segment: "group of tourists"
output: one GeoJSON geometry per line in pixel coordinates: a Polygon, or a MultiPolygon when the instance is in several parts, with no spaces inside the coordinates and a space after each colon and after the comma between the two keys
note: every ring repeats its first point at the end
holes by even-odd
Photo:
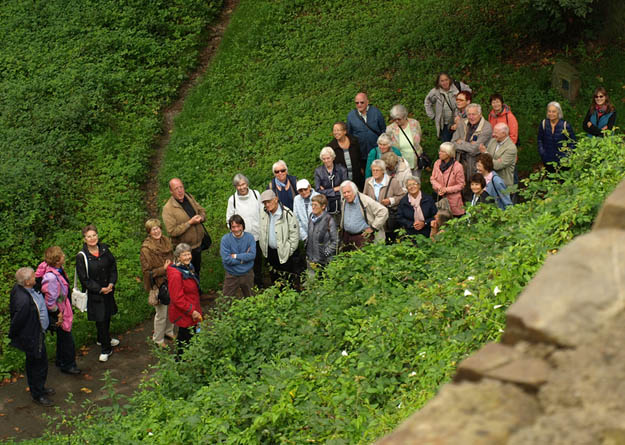
{"type": "MultiPolygon", "coordinates": [[[[272,284],[284,279],[297,289],[304,273],[313,278],[340,251],[354,250],[373,242],[394,242],[401,228],[408,234],[434,238],[448,220],[465,215],[465,208],[489,202],[504,210],[513,203],[519,141],[518,121],[500,93],[489,96],[491,109],[486,118],[480,105],[472,102],[472,89],[465,83],[453,80],[447,73],[440,73],[424,102],[425,112],[434,122],[440,144],[437,160],[432,164],[422,148],[422,133],[419,121],[408,117],[408,109],[399,103],[391,108],[389,124],[363,91],[355,95],[355,108],[350,111],[345,122],[336,122],[332,127],[333,140],[319,151],[320,164],[314,171],[312,181],[291,175],[283,159],[272,164],[273,178],[259,191],[252,188],[247,177],[238,172],[232,181],[235,190],[227,202],[225,218],[230,231],[220,239],[220,254],[225,272],[223,296],[251,296],[254,287],[263,288],[263,264],[267,265],[272,284]],[[430,181],[434,195],[421,192],[421,175],[425,169],[431,170],[430,181]]],[[[176,340],[178,358],[202,319],[200,280],[202,252],[211,246],[211,238],[203,224],[207,212],[185,188],[181,179],[173,178],[169,183],[170,197],[162,209],[162,219],[168,236],[164,236],[160,219],[152,218],[145,222],[146,237],[139,252],[148,302],[155,307],[153,342],[166,348],[166,340],[176,340]]],[[[65,256],[60,246],[47,248],[45,258],[36,271],[27,267],[19,269],[11,296],[11,344],[26,352],[26,371],[33,401],[50,407],[53,390],[46,387],[47,359],[44,339],[46,330],[55,329],[57,337],[56,364],[62,372],[77,376],[81,372],[76,363],[72,328],[73,316],[69,280],[64,270],[65,256]]],[[[100,243],[96,227],[90,224],[82,230],[84,245],[76,257],[76,277],[87,294],[87,318],[95,322],[101,362],[106,362],[119,342],[109,333],[111,317],[118,312],[114,297],[117,277],[116,260],[106,244],[100,243]]],[[[561,105],[551,101],[538,128],[538,151],[548,171],[553,172],[577,141],[571,124],[564,119],[561,105]]],[[[604,131],[614,128],[616,113],[604,88],[597,88],[582,128],[592,137],[601,137],[604,131]]]]}

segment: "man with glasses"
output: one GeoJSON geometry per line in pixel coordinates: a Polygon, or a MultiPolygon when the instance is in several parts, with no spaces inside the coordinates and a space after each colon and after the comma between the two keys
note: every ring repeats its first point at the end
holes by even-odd
{"type": "Polygon", "coordinates": [[[377,146],[377,139],[386,130],[386,124],[383,116],[379,109],[369,103],[368,97],[364,92],[360,92],[355,97],[355,102],[356,108],[351,110],[348,114],[347,119],[347,133],[358,140],[361,152],[361,165],[365,165],[370,150],[377,146]]]}

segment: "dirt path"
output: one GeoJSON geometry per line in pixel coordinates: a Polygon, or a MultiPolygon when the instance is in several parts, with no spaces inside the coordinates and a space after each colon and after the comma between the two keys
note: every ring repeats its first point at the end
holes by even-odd
{"type": "MultiPolygon", "coordinates": [[[[150,366],[156,363],[151,337],[153,321],[150,319],[128,332],[116,335],[121,341],[108,362],[104,363],[98,362],[99,348],[95,345],[84,347],[77,353],[77,365],[83,372],[78,376],[72,376],[60,373],[51,361],[46,385],[55,389],[56,394],[50,398],[55,402],[56,408],[45,408],[33,403],[28,390],[28,386],[24,375],[15,376],[11,382],[6,382],[0,386],[0,440],[4,441],[10,438],[21,440],[38,437],[50,430],[46,416],[52,416],[53,420],[74,413],[83,412],[82,404],[90,400],[101,406],[110,404],[108,393],[103,387],[106,371],[115,380],[114,389],[118,395],[129,396],[137,389],[141,381],[151,375],[150,366]],[[67,399],[71,393],[72,403],[67,399]]],[[[160,212],[157,200],[158,186],[158,176],[164,153],[174,127],[174,118],[182,109],[187,94],[205,72],[219,44],[233,12],[239,0],[225,0],[224,5],[219,17],[209,29],[210,35],[206,47],[200,52],[198,68],[180,88],[178,100],[162,111],[163,118],[162,133],[156,138],[149,177],[145,187],[146,205],[149,215],[158,217],[160,212]]]]}

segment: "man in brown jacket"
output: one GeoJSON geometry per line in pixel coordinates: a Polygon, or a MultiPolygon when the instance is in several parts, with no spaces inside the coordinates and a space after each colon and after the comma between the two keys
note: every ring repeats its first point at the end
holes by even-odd
{"type": "Polygon", "coordinates": [[[184,186],[181,180],[177,178],[170,179],[169,185],[171,196],[165,205],[162,212],[162,217],[167,231],[171,238],[172,244],[174,248],[180,243],[186,243],[190,245],[192,249],[192,263],[197,274],[199,277],[201,265],[201,243],[205,233],[202,223],[206,218],[205,209],[199,205],[195,199],[189,194],[185,192],[184,186]]]}

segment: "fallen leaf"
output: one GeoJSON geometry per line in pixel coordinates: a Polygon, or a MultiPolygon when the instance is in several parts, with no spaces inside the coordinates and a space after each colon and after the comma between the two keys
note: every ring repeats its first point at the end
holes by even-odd
{"type": "Polygon", "coordinates": [[[89,394],[93,391],[91,389],[84,387],[83,387],[79,390],[82,392],[87,393],[85,394],[89,394]]]}
{"type": "Polygon", "coordinates": [[[84,379],[87,380],[93,380],[93,376],[92,376],[88,374],[83,374],[84,379]]]}

